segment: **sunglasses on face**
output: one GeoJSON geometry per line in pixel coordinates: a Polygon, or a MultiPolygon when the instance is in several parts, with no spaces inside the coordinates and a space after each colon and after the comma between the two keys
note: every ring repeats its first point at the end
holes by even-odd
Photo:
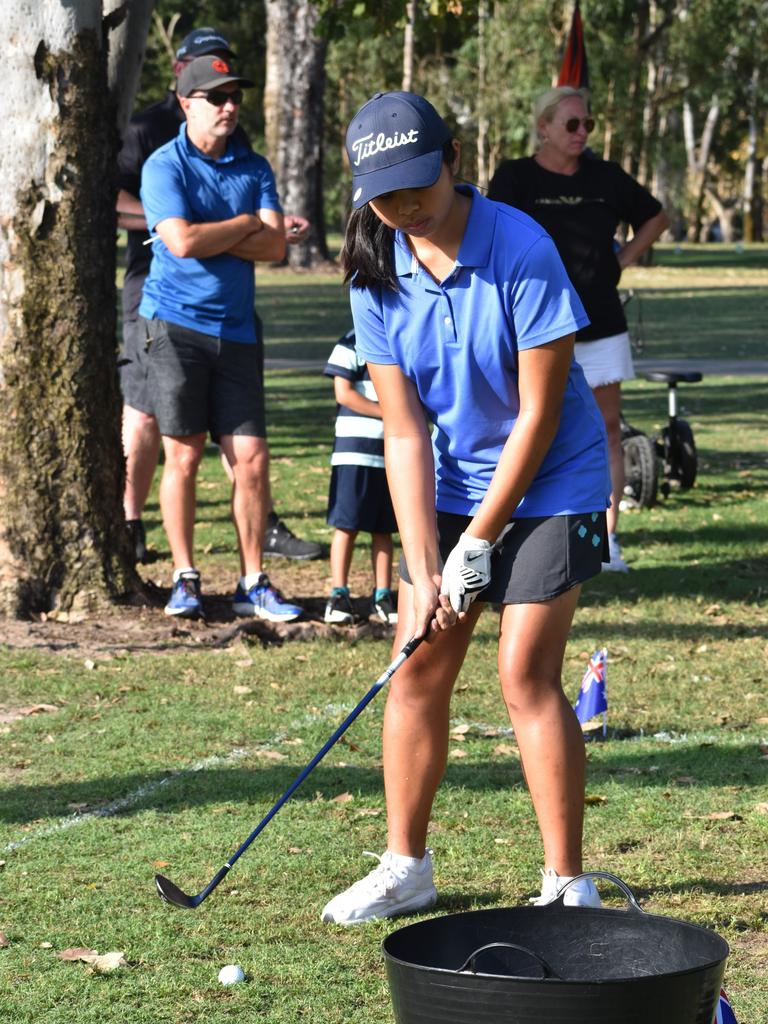
{"type": "Polygon", "coordinates": [[[229,101],[237,106],[241,104],[244,97],[243,89],[237,89],[231,92],[216,90],[211,90],[206,93],[202,93],[190,98],[204,98],[209,103],[217,107],[221,107],[229,101]]]}
{"type": "Polygon", "coordinates": [[[567,132],[573,134],[578,130],[580,125],[583,127],[587,134],[591,133],[595,126],[595,120],[589,116],[583,119],[574,117],[569,119],[563,124],[567,132]]]}

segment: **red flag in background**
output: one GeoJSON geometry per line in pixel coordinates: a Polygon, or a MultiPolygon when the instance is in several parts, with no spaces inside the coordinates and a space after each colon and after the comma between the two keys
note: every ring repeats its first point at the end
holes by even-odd
{"type": "Polygon", "coordinates": [[[583,36],[583,28],[579,2],[576,0],[571,25],[568,36],[557,83],[558,86],[570,86],[574,88],[589,88],[589,78],[587,60],[583,36]]]}

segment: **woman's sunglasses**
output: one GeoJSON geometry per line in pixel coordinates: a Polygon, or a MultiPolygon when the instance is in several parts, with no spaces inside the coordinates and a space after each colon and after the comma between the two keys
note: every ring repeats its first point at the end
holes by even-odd
{"type": "Polygon", "coordinates": [[[580,125],[582,125],[587,134],[591,133],[595,126],[595,121],[593,118],[589,117],[582,119],[574,117],[569,119],[563,124],[568,133],[574,133],[578,130],[580,125]]]}
{"type": "Polygon", "coordinates": [[[238,89],[229,92],[218,90],[211,90],[205,93],[199,94],[190,98],[205,98],[207,102],[217,107],[222,107],[227,101],[231,101],[236,106],[241,104],[244,97],[243,89],[238,89]]]}

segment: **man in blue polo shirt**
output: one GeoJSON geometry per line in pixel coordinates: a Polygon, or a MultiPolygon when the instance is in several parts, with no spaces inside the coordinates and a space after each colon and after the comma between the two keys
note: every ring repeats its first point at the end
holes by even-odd
{"type": "Polygon", "coordinates": [[[177,93],[186,120],[175,139],[153,153],[142,170],[141,198],[149,230],[155,235],[153,258],[139,310],[149,352],[149,384],[153,408],[163,440],[165,463],[159,498],[174,565],[173,588],[165,614],[195,618],[201,613],[200,576],[194,565],[193,544],[197,472],[209,430],[220,445],[234,475],[232,509],[240,553],[241,576],[233,598],[234,613],[285,622],[299,617],[302,609],[285,601],[262,571],[263,539],[269,500],[268,457],[259,346],[254,317],[254,262],[282,260],[285,250],[284,223],[271,167],[240,138],[234,137],[243,90],[254,84],[236,73],[225,56],[207,55],[192,60],[179,75],[177,93]]]}

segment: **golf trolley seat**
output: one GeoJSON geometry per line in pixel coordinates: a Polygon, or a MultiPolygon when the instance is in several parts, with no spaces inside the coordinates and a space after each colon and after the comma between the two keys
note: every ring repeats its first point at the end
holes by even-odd
{"type": "Polygon", "coordinates": [[[666,498],[672,490],[686,490],[694,485],[697,472],[697,455],[692,431],[688,422],[678,417],[677,388],[678,383],[697,383],[704,379],[700,371],[649,369],[640,372],[640,376],[651,383],[665,383],[668,388],[668,423],[657,437],[650,438],[641,431],[630,426],[622,417],[621,430],[626,482],[624,492],[624,500],[629,506],[651,508],[656,502],[660,462],[663,476],[660,490],[666,498]]]}
{"type": "Polygon", "coordinates": [[[642,371],[640,375],[649,382],[666,383],[671,387],[675,387],[677,383],[696,383],[702,381],[702,374],[697,371],[686,371],[672,370],[653,369],[642,371]]]}

